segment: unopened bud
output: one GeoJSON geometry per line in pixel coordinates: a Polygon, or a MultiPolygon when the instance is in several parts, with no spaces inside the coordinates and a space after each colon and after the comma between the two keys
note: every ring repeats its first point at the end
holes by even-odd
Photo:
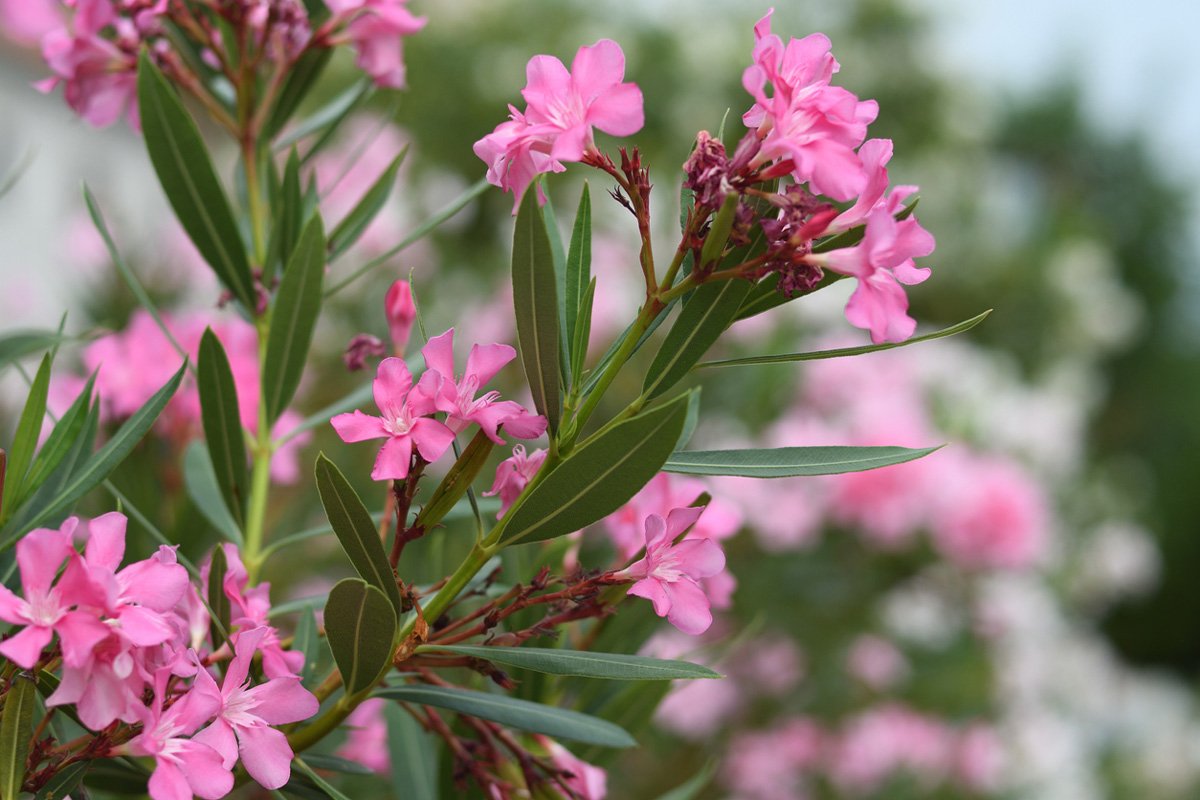
{"type": "Polygon", "coordinates": [[[404,354],[416,316],[416,309],[410,284],[403,280],[397,280],[390,287],[385,298],[385,311],[394,353],[400,357],[404,354]]]}

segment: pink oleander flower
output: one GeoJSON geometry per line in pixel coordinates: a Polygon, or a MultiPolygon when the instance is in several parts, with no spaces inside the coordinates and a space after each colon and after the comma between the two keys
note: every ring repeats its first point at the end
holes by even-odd
{"type": "Polygon", "coordinates": [[[64,29],[56,29],[48,33],[42,41],[43,56],[54,75],[36,85],[40,90],[48,93],[61,83],[64,87],[64,97],[68,105],[86,121],[96,127],[108,126],[126,115],[132,128],[138,128],[136,97],[136,61],[135,56],[96,34],[76,32],[73,36],[64,29]]]}
{"type": "Polygon", "coordinates": [[[390,287],[385,298],[385,315],[387,320],[393,351],[398,356],[403,356],[416,318],[416,308],[410,283],[404,280],[397,280],[390,287]]]}
{"type": "Polygon", "coordinates": [[[538,449],[527,455],[523,445],[517,443],[512,450],[512,455],[497,466],[495,478],[491,489],[483,492],[484,496],[499,496],[501,500],[501,508],[497,515],[500,519],[525,488],[544,462],[547,452],[543,449],[538,449]]]}
{"type": "MultiPolygon", "coordinates": [[[[260,582],[251,588],[246,570],[235,545],[227,543],[222,545],[227,566],[223,587],[226,595],[231,601],[231,629],[238,631],[262,630],[261,634],[255,644],[262,657],[263,673],[270,679],[294,677],[303,665],[303,654],[297,651],[284,650],[276,629],[269,624],[270,600],[270,583],[260,582]]],[[[201,568],[201,585],[206,585],[211,561],[201,568]]]]}
{"type": "Polygon", "coordinates": [[[403,37],[412,35],[423,29],[427,22],[427,18],[414,16],[406,7],[406,0],[328,0],[327,5],[339,23],[347,23],[342,37],[353,44],[357,52],[357,66],[369,75],[377,85],[389,88],[405,88],[406,74],[403,58],[403,37]]]}
{"type": "Polygon", "coordinates": [[[346,740],[337,751],[338,755],[361,764],[379,774],[389,774],[391,766],[387,725],[383,713],[387,702],[379,697],[364,701],[347,718],[345,726],[348,732],[346,740]]]}
{"type": "Polygon", "coordinates": [[[687,539],[675,545],[673,541],[698,520],[703,509],[689,507],[671,510],[666,519],[657,514],[650,515],[645,526],[646,557],[615,574],[619,577],[637,579],[627,593],[651,600],[656,615],[667,617],[668,621],[684,633],[697,636],[707,630],[712,622],[710,601],[698,581],[718,575],[725,567],[725,557],[719,546],[710,539],[687,539]]]}
{"type": "Polygon", "coordinates": [[[865,171],[865,186],[851,207],[836,216],[822,235],[831,235],[847,230],[865,221],[872,210],[882,206],[893,216],[900,211],[904,201],[919,189],[915,186],[904,185],[896,187],[885,197],[889,182],[886,166],[893,154],[893,142],[887,139],[870,139],[857,151],[865,171]]]}
{"type": "Polygon", "coordinates": [[[924,281],[930,274],[929,268],[917,268],[912,259],[930,254],[935,246],[933,237],[911,216],[901,221],[896,220],[886,206],[878,206],[868,214],[863,240],[857,245],[807,257],[807,261],[857,279],[857,286],[846,307],[845,314],[851,324],[870,331],[873,343],[902,342],[915,332],[916,322],[907,315],[908,301],[901,284],[913,285],[924,281]]]}
{"type": "Polygon", "coordinates": [[[63,576],[67,596],[82,607],[90,605],[105,618],[112,631],[135,647],[153,647],[175,638],[177,632],[168,615],[183,597],[189,581],[187,572],[177,561],[175,549],[164,545],[151,557],[118,570],[124,556],[127,519],[123,514],[113,512],[94,519],[88,525],[88,539],[83,559],[73,559],[63,576]]]}
{"type": "Polygon", "coordinates": [[[825,747],[825,734],[815,722],[804,718],[790,720],[770,730],[738,733],[731,741],[721,771],[722,782],[744,800],[801,800],[808,797],[804,775],[818,765],[825,747]]]}
{"type": "Polygon", "coordinates": [[[101,730],[116,720],[131,723],[138,722],[144,709],[143,693],[150,676],[145,663],[149,651],[131,646],[127,640],[115,635],[109,635],[92,648],[80,667],[64,663],[61,681],[54,693],[46,699],[47,707],[73,705],[81,721],[91,730],[101,730]]]}
{"type": "Polygon", "coordinates": [[[59,12],[60,6],[58,0],[0,0],[0,30],[7,38],[24,45],[35,45],[41,41],[43,37],[52,31],[62,28],[62,19],[59,12]]]}
{"type": "Polygon", "coordinates": [[[277,789],[289,781],[293,752],[284,733],[273,726],[304,720],[315,714],[320,707],[317,698],[302,687],[298,676],[276,677],[256,686],[250,686],[249,671],[253,657],[269,630],[261,627],[242,631],[234,637],[234,657],[227,670],[221,688],[222,705],[214,722],[194,737],[194,741],[206,743],[222,756],[224,769],[232,769],[240,755],[247,772],[265,789],[277,789]]]}
{"type": "Polygon", "coordinates": [[[426,372],[414,391],[411,373],[401,358],[387,358],[380,363],[374,383],[374,398],[382,416],[376,417],[358,411],[333,417],[331,423],[343,441],[350,443],[379,438],[386,438],[371,474],[373,480],[404,479],[408,474],[414,448],[426,462],[436,461],[452,443],[455,434],[445,425],[427,416],[437,411],[435,398],[438,389],[434,383],[439,376],[432,370],[426,372]]]}
{"type": "Polygon", "coordinates": [[[848,90],[828,84],[839,66],[830,52],[831,42],[824,34],[813,34],[799,40],[793,38],[785,45],[780,37],[771,33],[771,10],[755,25],[754,63],[743,72],[743,85],[756,101],[743,117],[746,126],[757,129],[763,143],[756,162],[792,162],[792,176],[800,183],[807,183],[814,194],[823,194],[839,201],[846,201],[860,193],[866,182],[863,166],[855,151],[865,140],[867,127],[877,117],[878,105],[873,101],[861,101],[848,90]],[[764,90],[769,83],[773,92],[769,95],[764,90]]]}
{"type": "Polygon", "coordinates": [[[169,669],[163,668],[156,673],[152,705],[141,709],[142,733],[130,740],[125,747],[133,755],[155,757],[156,766],[147,786],[152,800],[190,800],[194,796],[214,800],[225,797],[233,787],[233,773],[224,766],[221,754],[205,743],[188,737],[221,711],[222,697],[212,678],[202,670],[196,672],[197,680],[188,692],[175,700],[167,709],[163,709],[168,683],[172,676],[169,669]]]}
{"type": "Polygon", "coordinates": [[[831,752],[828,771],[833,784],[842,791],[863,794],[873,792],[889,777],[899,772],[907,773],[929,783],[938,783],[947,777],[954,753],[952,732],[941,720],[921,714],[900,705],[891,704],[869,709],[854,718],[844,728],[831,752]]]}
{"type": "Polygon", "coordinates": [[[565,784],[579,800],[603,800],[607,795],[607,774],[605,770],[581,760],[557,742],[544,736],[534,735],[537,742],[547,753],[554,766],[559,770],[567,774],[565,784]]]}
{"type": "Polygon", "coordinates": [[[872,635],[860,635],[852,644],[847,654],[846,661],[849,672],[869,687],[878,691],[889,689],[905,678],[909,671],[908,662],[898,648],[888,640],[872,635]]]}
{"type": "Polygon", "coordinates": [[[54,585],[56,575],[64,560],[77,561],[78,557],[72,546],[72,535],[79,522],[74,516],[65,521],[59,530],[37,529],[25,535],[16,545],[16,557],[22,584],[23,599],[0,585],[0,619],[23,628],[0,644],[0,654],[24,669],[32,669],[57,631],[63,650],[64,662],[77,666],[85,662],[93,648],[108,635],[109,629],[94,614],[72,610],[74,600],[67,595],[65,581],[54,585]]]}
{"type": "Polygon", "coordinates": [[[453,344],[454,328],[430,340],[422,349],[427,368],[437,381],[426,384],[431,388],[436,385],[434,400],[437,410],[447,414],[446,426],[456,434],[476,423],[493,442],[504,444],[497,431],[502,425],[506,432],[520,439],[533,439],[545,432],[547,422],[544,417],[533,415],[515,401],[499,401],[499,392],[491,391],[477,397],[479,390],[506,364],[516,356],[516,351],[510,346],[502,344],[473,345],[468,356],[464,372],[456,376],[454,362],[453,344]]]}
{"type": "MultiPolygon", "coordinates": [[[[579,162],[588,150],[594,149],[593,127],[615,136],[631,136],[644,125],[643,97],[636,84],[623,82],[625,65],[623,52],[616,42],[605,39],[577,51],[570,71],[555,57],[543,55],[534,56],[527,65],[527,85],[521,92],[529,107],[522,113],[510,105],[510,119],[474,144],[474,151],[488,166],[487,178],[490,183],[514,194],[514,215],[526,190],[538,174],[564,171],[563,162],[579,162]]],[[[545,201],[539,188],[539,202],[545,201]]]]}

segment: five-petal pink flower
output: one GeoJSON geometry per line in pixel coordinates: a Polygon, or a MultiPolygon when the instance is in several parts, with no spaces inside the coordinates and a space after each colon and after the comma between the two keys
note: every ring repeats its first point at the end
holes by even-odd
{"type": "Polygon", "coordinates": [[[651,600],[656,615],[664,616],[679,630],[690,635],[699,635],[708,629],[712,622],[710,601],[699,581],[718,575],[726,567],[724,554],[716,543],[708,539],[686,539],[675,545],[674,541],[698,520],[703,509],[699,507],[673,509],[665,519],[656,513],[647,518],[645,530],[646,557],[614,575],[636,580],[627,593],[651,600]]]}
{"type": "Polygon", "coordinates": [[[514,193],[514,213],[530,184],[539,173],[563,171],[562,162],[579,162],[588,150],[594,148],[593,127],[615,136],[630,136],[644,125],[643,97],[636,84],[624,82],[625,56],[616,42],[604,39],[578,50],[569,72],[559,59],[546,55],[535,56],[527,64],[527,84],[522,93],[528,107],[523,113],[510,106],[510,119],[474,144],[474,151],[488,166],[487,178],[492,184],[514,193]]]}
{"type": "Polygon", "coordinates": [[[358,411],[333,417],[331,423],[344,442],[356,442],[380,438],[386,439],[370,475],[375,481],[407,478],[414,449],[427,462],[436,461],[451,444],[455,435],[446,425],[427,416],[436,411],[436,387],[429,386],[438,376],[427,371],[414,391],[412,377],[403,359],[386,358],[380,363],[374,383],[374,399],[382,415],[377,417],[358,411]]]}

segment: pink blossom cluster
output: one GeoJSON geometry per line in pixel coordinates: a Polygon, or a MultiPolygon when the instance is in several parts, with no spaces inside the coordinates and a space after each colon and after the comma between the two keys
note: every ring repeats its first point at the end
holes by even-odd
{"type": "MultiPolygon", "coordinates": [[[[1029,569],[1041,563],[1049,549],[1052,523],[1048,497],[1030,470],[1010,456],[980,451],[961,441],[921,459],[880,469],[814,479],[766,481],[723,477],[715,482],[724,496],[737,499],[762,547],[773,552],[809,547],[829,524],[855,532],[873,547],[889,551],[911,546],[926,532],[938,554],[958,566],[969,570],[1029,569]]],[[[760,445],[827,444],[926,446],[953,438],[932,413],[937,388],[922,381],[914,356],[906,350],[847,359],[834,359],[812,363],[788,413],[768,430],[760,445]]]]}
{"type": "MultiPolygon", "coordinates": [[[[526,190],[539,174],[565,171],[564,162],[580,162],[587,152],[595,150],[593,127],[615,136],[630,136],[642,128],[644,121],[642,93],[636,84],[624,82],[625,58],[617,42],[605,39],[579,49],[569,71],[559,59],[548,55],[533,56],[526,67],[527,85],[521,92],[528,106],[524,112],[510,105],[510,118],[474,144],[474,153],[488,165],[487,178],[490,183],[513,193],[515,213],[526,190]]],[[[544,194],[539,186],[539,201],[545,202],[544,194]]]]}
{"type": "MultiPolygon", "coordinates": [[[[95,388],[100,398],[101,419],[107,421],[120,420],[133,414],[173,375],[182,358],[149,313],[139,309],[134,311],[125,330],[99,338],[84,348],[81,359],[86,372],[96,374],[95,388]]],[[[260,383],[256,333],[251,325],[235,319],[212,321],[211,315],[195,313],[163,314],[163,322],[194,364],[205,329],[211,327],[227,354],[237,391],[239,415],[243,426],[252,433],[257,430],[260,383]]],[[[202,435],[199,394],[193,379],[189,375],[156,423],[159,432],[182,444],[202,435]]],[[[301,433],[276,451],[271,464],[272,478],[285,484],[299,479],[298,452],[311,437],[301,433]]],[[[84,379],[77,376],[56,381],[51,405],[60,413],[84,385],[84,379]]],[[[301,419],[295,411],[284,411],[272,431],[279,436],[293,429],[301,419]]]]}
{"type": "MultiPolygon", "coordinates": [[[[308,48],[348,44],[356,49],[358,66],[380,86],[403,89],[406,81],[401,38],[420,32],[427,21],[407,10],[407,0],[328,0],[331,16],[314,32],[303,0],[224,0],[209,4],[225,25],[218,26],[205,14],[199,14],[164,0],[0,0],[0,21],[7,36],[23,44],[38,44],[52,75],[37,86],[47,93],[62,84],[68,105],[93,126],[108,126],[124,115],[137,128],[136,75],[138,53],[145,47],[163,68],[182,74],[192,69],[175,53],[163,23],[171,22],[179,32],[194,39],[205,65],[231,78],[224,31],[236,30],[241,48],[254,47],[279,69],[287,69],[308,48]]],[[[198,86],[200,76],[190,75],[186,83],[198,86]]]]}
{"type": "Polygon", "coordinates": [[[373,480],[401,480],[407,477],[416,457],[427,463],[435,462],[444,454],[457,434],[473,425],[479,427],[494,443],[503,444],[500,430],[520,439],[534,439],[545,433],[547,421],[544,417],[530,413],[518,403],[500,399],[498,391],[480,391],[517,354],[512,347],[504,344],[472,345],[462,373],[456,371],[452,328],[428,342],[421,350],[427,367],[415,385],[412,374],[403,359],[394,357],[384,359],[379,366],[373,386],[375,403],[381,414],[376,416],[357,411],[332,417],[331,423],[344,442],[356,442],[381,438],[385,440],[372,471],[373,480]]]}
{"type": "Polygon", "coordinates": [[[996,781],[1003,752],[993,730],[976,722],[961,727],[899,704],[886,704],[866,709],[833,730],[810,718],[797,717],[786,720],[767,730],[741,733],[732,740],[720,779],[741,800],[805,800],[818,777],[827,781],[844,797],[866,796],[885,787],[890,780],[905,776],[927,792],[943,788],[971,794],[987,791],[996,781]]]}
{"type": "Polygon", "coordinates": [[[136,735],[110,752],[154,757],[156,765],[148,786],[153,800],[224,797],[233,787],[232,767],[240,760],[249,774],[266,788],[275,789],[288,782],[292,752],[285,735],[274,726],[307,719],[317,711],[318,703],[296,676],[304,656],[283,650],[277,631],[267,623],[269,585],[250,586],[235,547],[224,545],[228,568],[222,585],[231,607],[228,641],[215,651],[207,645],[211,618],[173,547],[163,546],[149,558],[123,566],[127,518],[112,512],[87,522],[71,517],[58,529],[36,529],[15,545],[23,593],[19,596],[0,586],[0,617],[18,629],[0,645],[0,653],[25,670],[61,659],[61,681],[45,702],[48,707],[72,705],[83,724],[98,732],[119,721],[135,727],[136,735]],[[249,677],[254,656],[261,656],[264,679],[256,682],[249,677]],[[228,661],[220,687],[215,679],[215,665],[228,661]],[[73,548],[76,535],[87,537],[82,554],[73,548]]]}

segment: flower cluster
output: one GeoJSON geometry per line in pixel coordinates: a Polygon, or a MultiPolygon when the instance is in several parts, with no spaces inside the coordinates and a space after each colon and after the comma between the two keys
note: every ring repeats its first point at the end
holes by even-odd
{"type": "Polygon", "coordinates": [[[250,586],[235,547],[225,545],[226,570],[222,587],[231,610],[226,637],[217,647],[209,646],[210,627],[225,627],[212,619],[173,547],[161,546],[152,557],[122,567],[127,519],[117,512],[83,522],[72,516],[58,529],[35,529],[16,544],[23,597],[0,586],[0,617],[20,629],[0,644],[0,653],[25,670],[61,663],[61,680],[46,700],[47,707],[73,705],[79,721],[102,735],[104,744],[93,744],[96,755],[128,753],[153,757],[157,764],[148,786],[153,800],[223,797],[233,786],[232,768],[240,758],[248,773],[266,788],[275,789],[288,782],[292,752],[284,734],[273,726],[306,719],[317,712],[318,700],[302,687],[297,673],[303,656],[283,650],[277,631],[267,623],[269,584],[250,586]],[[263,680],[251,680],[251,662],[261,658],[263,680]],[[223,684],[218,688],[213,670],[225,661],[223,684]],[[73,547],[76,535],[87,535],[82,554],[73,547]]]}
{"type": "Polygon", "coordinates": [[[417,459],[424,463],[433,463],[442,456],[456,435],[475,424],[494,442],[502,444],[500,428],[516,438],[534,439],[546,432],[546,418],[530,413],[517,402],[500,400],[497,391],[478,392],[499,370],[517,355],[513,348],[504,344],[474,345],[470,352],[463,373],[456,373],[453,352],[454,330],[450,330],[429,340],[422,350],[427,367],[414,387],[413,376],[402,358],[390,357],[380,363],[373,386],[375,402],[381,413],[378,417],[358,411],[334,416],[331,423],[344,442],[356,442],[382,438],[386,440],[379,453],[372,474],[373,480],[404,480],[417,459]],[[445,413],[443,420],[433,419],[439,413],[445,413]]]}
{"type": "Polygon", "coordinates": [[[206,84],[216,74],[238,83],[236,64],[266,67],[264,74],[284,75],[309,49],[323,49],[347,43],[355,48],[359,67],[381,87],[403,88],[406,82],[401,39],[421,31],[426,21],[407,10],[407,0],[332,0],[327,4],[332,13],[316,27],[303,0],[222,0],[198,5],[157,0],[29,0],[21,2],[0,3],[0,19],[11,36],[22,42],[39,43],[52,76],[37,85],[46,92],[62,84],[67,105],[94,126],[108,126],[124,115],[137,128],[136,77],[138,53],[145,49],[161,68],[189,91],[216,107],[221,100],[206,84]],[[168,30],[189,39],[201,56],[202,66],[193,65],[177,51],[168,30]],[[237,44],[228,41],[228,32],[234,32],[237,44]]]}

